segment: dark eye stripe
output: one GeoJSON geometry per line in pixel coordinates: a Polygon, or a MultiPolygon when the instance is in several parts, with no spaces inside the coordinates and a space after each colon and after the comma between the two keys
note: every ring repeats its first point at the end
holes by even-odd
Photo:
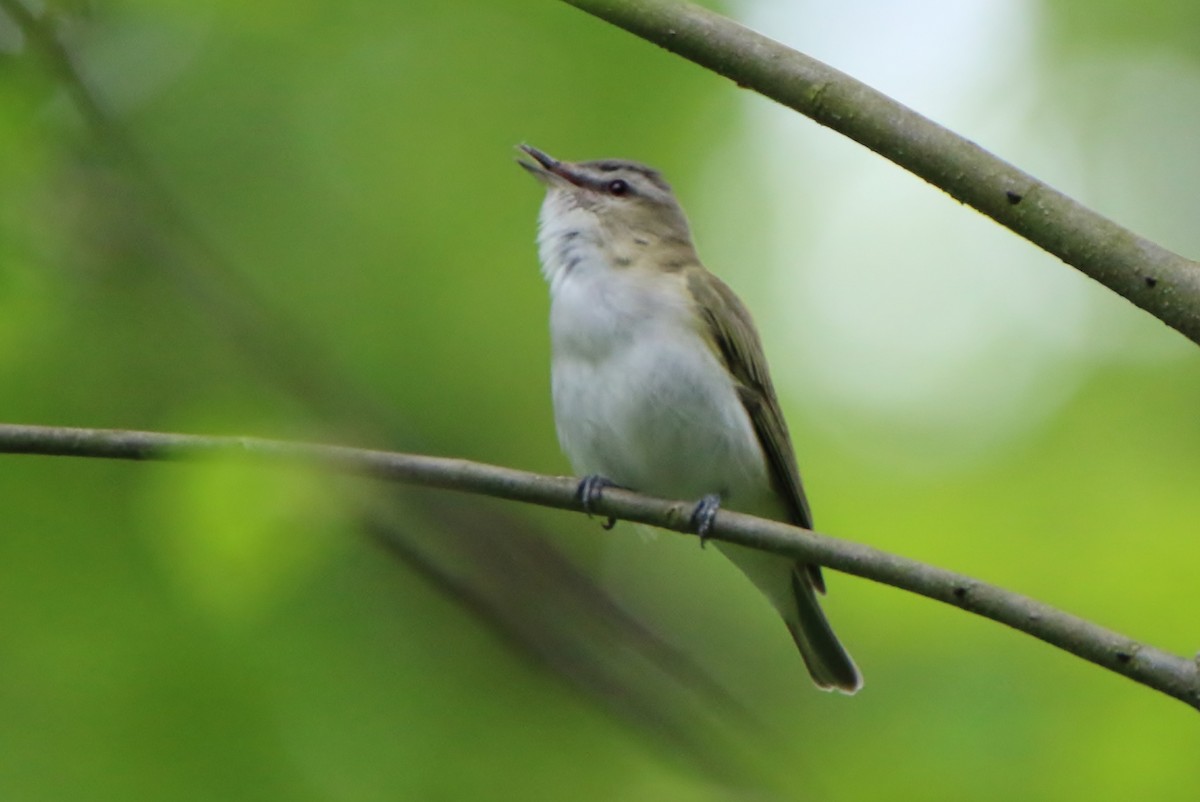
{"type": "Polygon", "coordinates": [[[622,160],[597,160],[599,161],[582,162],[581,166],[603,173],[625,172],[649,183],[655,187],[665,192],[671,192],[670,187],[658,171],[641,163],[622,160]]]}

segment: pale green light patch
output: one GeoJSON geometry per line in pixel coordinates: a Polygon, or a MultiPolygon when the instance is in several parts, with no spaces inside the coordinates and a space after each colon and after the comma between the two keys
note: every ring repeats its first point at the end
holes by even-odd
{"type": "Polygon", "coordinates": [[[37,137],[35,129],[25,123],[23,116],[27,111],[12,88],[0,85],[0,190],[4,195],[4,202],[0,204],[0,368],[10,367],[41,352],[40,344],[44,336],[58,334],[60,308],[55,295],[39,243],[62,238],[61,228],[50,230],[57,221],[47,222],[41,215],[41,204],[46,193],[44,175],[50,168],[47,158],[47,144],[37,137]]]}
{"type": "MultiPolygon", "coordinates": [[[[39,351],[43,340],[58,333],[61,309],[47,284],[44,272],[39,272],[6,248],[0,245],[0,259],[4,259],[4,268],[0,272],[0,369],[10,368],[33,358],[39,351]]],[[[0,224],[0,238],[6,229],[0,224]]]]}
{"type": "Polygon", "coordinates": [[[265,615],[284,601],[329,558],[338,542],[328,531],[338,518],[339,490],[327,475],[299,469],[211,461],[158,471],[146,514],[155,521],[156,543],[166,573],[183,597],[200,612],[224,624],[248,623],[265,615]]]}

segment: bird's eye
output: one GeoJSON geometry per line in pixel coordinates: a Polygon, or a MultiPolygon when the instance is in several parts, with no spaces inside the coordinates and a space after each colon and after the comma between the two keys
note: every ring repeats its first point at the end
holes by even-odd
{"type": "Polygon", "coordinates": [[[615,196],[622,196],[628,193],[630,188],[627,182],[621,179],[617,179],[610,181],[607,185],[607,189],[609,193],[615,196]]]}

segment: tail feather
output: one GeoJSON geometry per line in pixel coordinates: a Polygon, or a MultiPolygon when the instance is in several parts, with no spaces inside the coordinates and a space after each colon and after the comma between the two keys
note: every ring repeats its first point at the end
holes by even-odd
{"type": "Polygon", "coordinates": [[[863,681],[858,668],[833,631],[818,602],[810,565],[779,556],[727,543],[719,543],[718,547],[756,586],[772,603],[783,618],[815,684],[822,689],[852,694],[862,687],[863,681]]]}
{"type": "Polygon", "coordinates": [[[808,578],[805,564],[796,563],[791,575],[794,602],[792,615],[784,614],[784,620],[816,685],[826,690],[835,690],[853,695],[863,686],[862,676],[853,660],[837,638],[817,601],[813,586],[808,578]]]}

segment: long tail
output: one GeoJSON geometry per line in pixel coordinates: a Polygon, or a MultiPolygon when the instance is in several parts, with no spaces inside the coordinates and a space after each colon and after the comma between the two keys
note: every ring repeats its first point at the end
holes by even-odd
{"type": "Polygon", "coordinates": [[[793,608],[790,612],[780,611],[816,686],[828,690],[836,690],[848,694],[855,694],[863,685],[862,677],[856,665],[833,631],[819,604],[805,564],[792,563],[791,582],[793,593],[793,608]]]}
{"type": "Polygon", "coordinates": [[[718,547],[769,599],[782,616],[816,685],[823,689],[853,694],[863,686],[863,680],[858,668],[833,631],[818,602],[808,566],[784,557],[725,543],[718,543],[718,547]]]}

